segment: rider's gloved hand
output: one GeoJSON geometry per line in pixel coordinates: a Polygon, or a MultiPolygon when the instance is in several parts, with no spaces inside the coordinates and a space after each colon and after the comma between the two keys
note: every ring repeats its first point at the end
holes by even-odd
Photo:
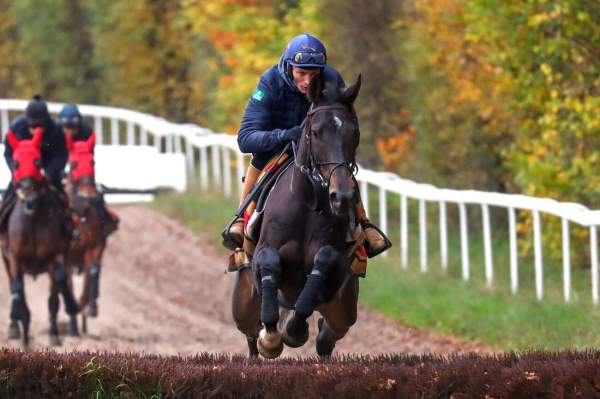
{"type": "Polygon", "coordinates": [[[277,135],[277,140],[282,144],[286,144],[290,142],[290,141],[294,141],[298,142],[300,138],[302,131],[301,126],[295,126],[293,127],[288,129],[282,130],[279,131],[277,135]]]}

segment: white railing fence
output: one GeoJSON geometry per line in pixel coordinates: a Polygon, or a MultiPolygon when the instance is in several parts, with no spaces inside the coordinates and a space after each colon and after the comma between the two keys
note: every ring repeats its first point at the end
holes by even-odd
{"type": "MultiPolygon", "coordinates": [[[[535,279],[536,297],[541,300],[544,294],[544,276],[541,213],[561,219],[562,225],[563,291],[565,302],[572,299],[571,275],[570,223],[588,228],[590,239],[590,260],[591,295],[594,304],[598,304],[600,297],[598,277],[597,228],[600,223],[600,211],[591,210],[580,204],[559,202],[551,199],[530,197],[522,195],[475,191],[445,189],[404,179],[392,173],[374,171],[360,168],[357,177],[365,207],[369,213],[369,192],[378,191],[379,197],[378,209],[380,229],[388,233],[388,194],[397,194],[400,198],[400,258],[402,267],[406,269],[409,264],[409,220],[408,204],[410,200],[418,201],[419,265],[421,271],[427,272],[428,264],[427,206],[437,205],[439,211],[437,219],[429,224],[439,226],[440,265],[445,270],[448,266],[448,227],[447,208],[449,204],[457,205],[458,211],[462,278],[466,281],[470,279],[471,267],[469,256],[469,237],[467,206],[479,206],[481,210],[484,248],[484,267],[487,284],[492,287],[494,277],[494,259],[490,211],[491,207],[504,209],[507,214],[508,225],[511,292],[516,293],[519,286],[519,272],[517,238],[517,212],[530,212],[533,220],[535,279]]],[[[233,196],[233,180],[237,181],[239,194],[242,186],[241,180],[248,162],[248,156],[239,152],[236,137],[231,135],[214,133],[208,129],[192,124],[176,124],[154,116],[130,110],[81,104],[80,109],[85,116],[93,119],[99,143],[107,145],[128,145],[153,146],[161,152],[185,154],[188,180],[197,180],[202,190],[221,189],[226,197],[233,196]]],[[[26,108],[27,100],[0,100],[0,126],[2,134],[7,131],[10,119],[26,108]]],[[[57,113],[63,104],[49,103],[51,113],[57,113]]]]}

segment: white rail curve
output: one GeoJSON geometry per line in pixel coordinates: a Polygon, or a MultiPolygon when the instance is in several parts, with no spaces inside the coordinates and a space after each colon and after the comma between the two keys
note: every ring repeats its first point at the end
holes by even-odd
{"type": "MultiPolygon", "coordinates": [[[[600,296],[599,287],[597,241],[597,227],[600,223],[600,210],[591,210],[580,204],[559,202],[551,199],[471,190],[456,190],[440,188],[407,180],[388,172],[379,172],[360,168],[357,175],[365,207],[369,213],[368,192],[373,188],[379,191],[379,225],[384,232],[388,232],[388,213],[387,192],[400,195],[400,251],[402,268],[408,268],[409,224],[408,200],[418,200],[419,262],[421,271],[426,272],[428,267],[427,204],[437,204],[440,244],[440,262],[444,271],[448,266],[448,246],[447,211],[448,204],[457,204],[459,216],[462,278],[469,281],[471,268],[469,257],[469,236],[467,216],[467,205],[475,205],[481,208],[484,244],[485,274],[487,284],[491,287],[494,277],[494,261],[490,220],[490,207],[506,208],[508,222],[511,292],[516,293],[519,287],[516,212],[532,212],[533,223],[536,297],[541,300],[544,296],[542,229],[540,214],[552,215],[562,220],[563,292],[565,301],[572,299],[570,251],[570,222],[590,229],[591,292],[594,305],[599,303],[600,296]]],[[[219,134],[193,124],[177,124],[158,117],[126,109],[89,105],[80,105],[81,113],[92,119],[99,144],[109,145],[152,146],[162,153],[179,153],[184,155],[188,181],[197,180],[203,190],[208,190],[210,185],[223,191],[226,197],[232,196],[233,174],[238,183],[238,191],[241,191],[241,180],[246,168],[249,157],[239,152],[236,137],[228,134],[219,134]]],[[[9,120],[25,109],[27,101],[21,100],[0,99],[0,130],[3,136],[9,127],[9,120]]],[[[49,103],[50,113],[58,113],[63,104],[49,103]]]]}

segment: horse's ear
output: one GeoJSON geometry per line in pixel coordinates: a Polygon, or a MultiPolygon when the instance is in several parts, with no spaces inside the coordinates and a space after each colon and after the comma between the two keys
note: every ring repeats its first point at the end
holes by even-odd
{"type": "Polygon", "coordinates": [[[86,141],[86,144],[89,152],[93,151],[93,149],[95,145],[96,140],[96,136],[95,132],[92,132],[90,136],[86,141]]]}
{"type": "Polygon", "coordinates": [[[43,128],[39,127],[37,127],[34,132],[32,143],[34,147],[39,148],[41,144],[43,136],[44,131],[43,128]]]}
{"type": "Polygon", "coordinates": [[[348,105],[352,105],[356,99],[360,90],[361,86],[361,74],[359,74],[357,80],[355,84],[345,89],[342,95],[342,102],[348,105]]]}
{"type": "Polygon", "coordinates": [[[320,73],[313,77],[310,83],[307,95],[310,102],[313,103],[317,103],[321,98],[324,87],[324,83],[322,73],[320,73]]]}
{"type": "Polygon", "coordinates": [[[7,134],[7,141],[13,151],[17,149],[19,145],[19,141],[12,130],[9,130],[7,134]]]}

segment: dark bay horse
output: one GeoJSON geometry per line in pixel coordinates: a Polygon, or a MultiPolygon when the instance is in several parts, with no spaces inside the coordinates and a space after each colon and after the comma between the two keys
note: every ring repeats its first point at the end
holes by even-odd
{"type": "Polygon", "coordinates": [[[106,244],[106,238],[103,232],[103,224],[98,211],[98,205],[102,200],[101,195],[97,189],[95,178],[94,154],[95,136],[94,133],[85,141],[79,141],[73,142],[70,136],[66,136],[67,146],[69,153],[69,170],[67,176],[67,193],[79,233],[78,239],[72,239],[69,249],[66,264],[72,268],[77,268],[84,272],[84,285],[79,301],[79,309],[85,309],[83,315],[83,331],[87,333],[87,321],[86,316],[96,317],[98,313],[97,300],[99,293],[99,281],[102,257],[106,244]]]}
{"type": "Polygon", "coordinates": [[[319,356],[329,356],[335,347],[335,343],[345,335],[357,319],[358,279],[352,272],[348,253],[355,243],[354,238],[359,226],[355,209],[356,202],[353,173],[356,169],[355,158],[360,136],[356,114],[353,105],[360,89],[361,81],[360,76],[355,84],[342,90],[323,82],[318,74],[311,82],[308,95],[312,104],[295,156],[295,163],[285,171],[270,194],[263,216],[260,235],[252,261],[252,268],[239,271],[234,289],[232,307],[234,319],[239,330],[246,335],[251,357],[259,353],[266,358],[276,358],[282,353],[284,343],[292,348],[302,346],[308,339],[307,319],[316,309],[322,316],[318,321],[319,332],[316,341],[316,349],[319,356]]]}
{"type": "Polygon", "coordinates": [[[48,301],[50,320],[50,345],[60,345],[57,317],[59,306],[59,291],[62,295],[70,318],[70,335],[78,335],[76,315],[79,309],[68,282],[67,270],[63,264],[70,238],[65,227],[65,211],[58,192],[43,175],[40,168],[41,158],[40,148],[43,132],[42,128],[37,128],[32,140],[18,140],[11,131],[7,137],[8,144],[12,147],[14,164],[13,179],[17,195],[17,199],[8,221],[7,239],[2,248],[2,253],[9,279],[11,295],[10,323],[8,338],[17,340],[21,334],[18,321],[20,321],[23,329],[22,344],[27,349],[29,342],[29,334],[30,312],[26,302],[24,290],[24,274],[36,275],[47,272],[50,277],[50,295],[48,301]]]}

